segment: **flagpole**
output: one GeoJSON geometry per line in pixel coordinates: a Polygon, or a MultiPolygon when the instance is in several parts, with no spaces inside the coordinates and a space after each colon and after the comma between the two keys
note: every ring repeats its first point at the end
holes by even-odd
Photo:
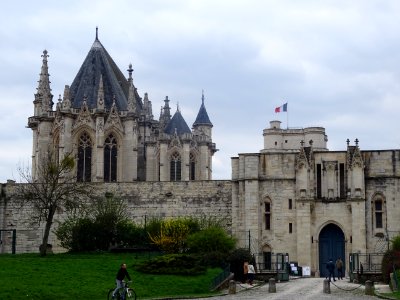
{"type": "MultiPolygon", "coordinates": [[[[286,109],[287,117],[287,129],[289,129],[288,116],[288,109],[286,109]]],[[[286,106],[286,108],[287,108],[287,107],[286,106]]]]}

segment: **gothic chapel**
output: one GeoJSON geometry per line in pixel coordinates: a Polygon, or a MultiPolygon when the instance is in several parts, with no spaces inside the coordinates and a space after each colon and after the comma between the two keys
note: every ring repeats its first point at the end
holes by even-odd
{"type": "Polygon", "coordinates": [[[217,151],[216,146],[212,141],[212,125],[204,104],[204,96],[196,119],[191,130],[185,121],[179,109],[171,116],[168,96],[167,96],[158,121],[153,117],[152,104],[146,92],[141,99],[133,82],[133,67],[129,64],[127,80],[99,40],[96,28],[96,38],[90,50],[71,85],[66,85],[62,100],[61,94],[55,107],[51,92],[48,69],[48,51],[43,51],[43,60],[37,92],[34,101],[34,115],[28,119],[28,126],[33,132],[32,174],[34,179],[40,159],[47,151],[52,150],[60,156],[71,152],[76,159],[75,169],[77,181],[96,182],[170,181],[208,180],[212,178],[212,156],[217,151]]]}

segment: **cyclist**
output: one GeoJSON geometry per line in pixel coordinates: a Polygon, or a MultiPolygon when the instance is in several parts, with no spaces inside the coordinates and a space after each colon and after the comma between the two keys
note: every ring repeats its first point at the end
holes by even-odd
{"type": "Polygon", "coordinates": [[[124,263],[123,263],[117,273],[116,278],[116,288],[113,293],[112,296],[113,300],[115,298],[115,294],[122,288],[124,287],[123,282],[124,278],[127,277],[129,281],[131,280],[130,276],[127,270],[126,264],[124,263]]]}

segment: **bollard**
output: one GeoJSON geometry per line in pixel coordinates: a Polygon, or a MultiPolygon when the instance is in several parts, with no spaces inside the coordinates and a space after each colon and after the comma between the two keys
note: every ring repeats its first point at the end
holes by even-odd
{"type": "Polygon", "coordinates": [[[329,293],[331,293],[330,290],[330,281],[327,279],[326,278],[323,282],[323,293],[331,294],[329,293]]]}
{"type": "Polygon", "coordinates": [[[269,290],[268,288],[269,293],[276,293],[276,283],[275,278],[270,278],[269,281],[269,290]]]}
{"type": "Polygon", "coordinates": [[[374,282],[369,280],[368,279],[365,283],[365,295],[374,295],[374,282]]]}
{"type": "Polygon", "coordinates": [[[234,280],[230,280],[229,283],[229,289],[228,293],[231,294],[236,294],[236,282],[234,280]]]}

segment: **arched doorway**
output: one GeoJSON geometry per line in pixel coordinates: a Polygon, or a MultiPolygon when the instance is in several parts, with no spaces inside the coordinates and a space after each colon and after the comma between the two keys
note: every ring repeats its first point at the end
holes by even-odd
{"type": "MultiPolygon", "coordinates": [[[[326,264],[329,259],[332,258],[334,262],[340,257],[343,261],[343,272],[345,272],[344,265],[345,267],[345,243],[344,234],[342,230],[338,226],[334,224],[327,224],[321,231],[319,237],[319,268],[321,277],[326,277],[328,274],[326,267],[326,264]]],[[[335,277],[336,275],[336,269],[335,271],[335,277]]]]}
{"type": "Polygon", "coordinates": [[[272,251],[270,246],[266,244],[267,245],[264,245],[262,249],[263,253],[263,266],[260,267],[263,269],[268,270],[272,270],[272,251]]]}

